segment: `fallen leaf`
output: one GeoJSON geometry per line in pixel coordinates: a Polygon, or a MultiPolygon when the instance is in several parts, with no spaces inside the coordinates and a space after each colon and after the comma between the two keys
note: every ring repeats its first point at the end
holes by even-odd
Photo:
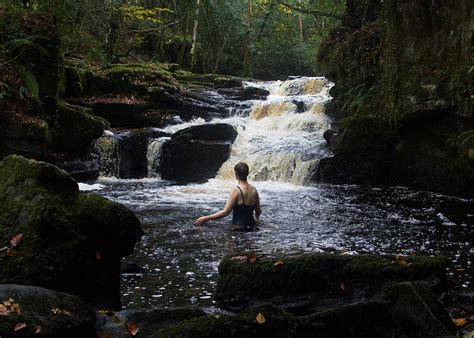
{"type": "Polygon", "coordinates": [[[411,256],[413,257],[417,255],[416,252],[411,252],[410,255],[411,256]]]}
{"type": "Polygon", "coordinates": [[[266,320],[263,314],[259,312],[256,316],[256,320],[259,324],[263,324],[267,321],[266,320]]]}
{"type": "Polygon", "coordinates": [[[42,329],[43,328],[39,325],[35,325],[35,328],[34,333],[37,334],[41,333],[42,329]]]}
{"type": "Polygon", "coordinates": [[[10,310],[11,312],[15,312],[16,314],[21,315],[21,309],[19,304],[17,303],[12,303],[11,307],[10,305],[10,310]]]}
{"type": "Polygon", "coordinates": [[[235,256],[230,259],[234,260],[245,261],[247,260],[247,256],[235,256]]]}
{"type": "Polygon", "coordinates": [[[462,326],[466,325],[468,323],[469,319],[469,317],[464,317],[466,318],[460,318],[454,319],[456,318],[451,318],[454,324],[459,327],[462,326]]]}
{"type": "Polygon", "coordinates": [[[22,329],[26,327],[26,323],[17,323],[14,329],[14,331],[17,331],[22,329]]]}
{"type": "Polygon", "coordinates": [[[5,300],[3,303],[4,306],[9,307],[11,306],[12,302],[9,300],[5,300]]]}
{"type": "Polygon", "coordinates": [[[10,248],[9,247],[6,253],[7,256],[11,257],[15,257],[17,255],[15,251],[16,250],[14,250],[10,248]]]}
{"type": "Polygon", "coordinates": [[[6,306],[2,304],[0,304],[0,316],[4,316],[9,314],[9,312],[6,306]]]}
{"type": "Polygon", "coordinates": [[[99,260],[101,259],[101,255],[100,252],[96,252],[96,259],[99,260]]]}
{"type": "Polygon", "coordinates": [[[55,308],[51,309],[51,311],[52,313],[57,315],[61,314],[69,316],[71,316],[71,315],[70,311],[64,309],[55,308]]]}
{"type": "Polygon", "coordinates": [[[345,282],[341,282],[340,285],[341,290],[345,291],[347,287],[345,282]]]}
{"type": "Polygon", "coordinates": [[[139,329],[136,323],[132,322],[128,322],[130,323],[127,323],[127,329],[129,333],[133,336],[135,336],[139,331],[139,329]]]}
{"type": "Polygon", "coordinates": [[[23,235],[22,233],[15,235],[10,241],[10,248],[12,248],[16,247],[21,240],[23,235]]]}
{"type": "Polygon", "coordinates": [[[278,267],[280,267],[284,265],[284,262],[282,261],[278,261],[274,263],[273,266],[278,267]]]}
{"type": "Polygon", "coordinates": [[[247,257],[249,262],[253,264],[254,263],[257,261],[257,256],[255,252],[253,252],[247,257]]]}

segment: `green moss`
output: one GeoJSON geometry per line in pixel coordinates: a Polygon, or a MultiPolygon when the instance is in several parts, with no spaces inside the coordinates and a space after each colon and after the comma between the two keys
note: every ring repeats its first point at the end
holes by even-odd
{"type": "Polygon", "coordinates": [[[236,316],[217,314],[188,320],[159,331],[151,337],[255,337],[261,338],[268,337],[297,337],[297,328],[298,324],[296,318],[290,314],[272,304],[268,304],[248,309],[236,316]],[[262,323],[258,323],[256,319],[257,314],[262,314],[266,322],[262,323]]]}
{"type": "Polygon", "coordinates": [[[109,200],[97,194],[81,194],[78,198],[74,211],[78,226],[82,233],[86,235],[89,240],[93,242],[104,251],[118,255],[123,256],[127,255],[133,252],[133,244],[141,239],[143,233],[140,227],[140,222],[131,210],[120,204],[109,200]]]}
{"type": "Polygon", "coordinates": [[[449,261],[443,257],[414,257],[404,258],[407,264],[403,265],[397,263],[395,257],[391,256],[364,255],[356,256],[344,256],[332,254],[317,254],[293,258],[283,259],[284,265],[274,266],[275,260],[260,260],[253,264],[246,262],[242,263],[227,257],[223,259],[219,267],[219,277],[215,295],[215,299],[227,305],[249,304],[248,302],[262,301],[283,298],[291,299],[295,297],[313,293],[320,293],[327,297],[342,297],[348,293],[339,286],[344,282],[352,288],[368,286],[376,287],[388,282],[403,280],[412,280],[429,276],[436,276],[443,279],[444,269],[449,261]]]}
{"type": "Polygon", "coordinates": [[[110,127],[109,123],[105,119],[91,114],[91,109],[73,105],[60,101],[58,105],[58,112],[52,132],[53,136],[53,147],[55,150],[62,151],[72,154],[79,154],[86,153],[94,140],[102,136],[104,129],[110,127]]]}

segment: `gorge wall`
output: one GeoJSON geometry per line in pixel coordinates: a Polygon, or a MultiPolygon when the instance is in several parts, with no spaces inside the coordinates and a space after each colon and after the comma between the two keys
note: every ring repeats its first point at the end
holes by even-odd
{"type": "Polygon", "coordinates": [[[472,48],[473,26],[473,2],[466,0],[442,1],[423,0],[419,1],[397,0],[388,1],[366,0],[347,0],[347,10],[340,27],[334,30],[319,56],[319,64],[322,72],[337,84],[331,93],[335,98],[328,110],[335,121],[333,130],[326,132],[326,139],[335,156],[321,160],[315,180],[337,183],[357,183],[402,185],[454,194],[469,195],[474,191],[474,125],[472,83],[474,74],[472,48]]]}

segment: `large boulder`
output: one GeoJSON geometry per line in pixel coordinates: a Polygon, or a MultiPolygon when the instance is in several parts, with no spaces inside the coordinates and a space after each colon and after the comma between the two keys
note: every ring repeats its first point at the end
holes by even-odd
{"type": "Polygon", "coordinates": [[[102,136],[105,129],[110,127],[109,123],[101,117],[92,115],[92,110],[79,106],[72,105],[62,101],[57,105],[57,115],[52,133],[53,141],[52,145],[54,150],[66,153],[73,156],[82,155],[89,153],[94,140],[102,136]]]}
{"type": "Polygon", "coordinates": [[[106,308],[120,308],[120,257],[132,253],[134,244],[140,239],[142,233],[139,221],[131,211],[125,207],[97,195],[81,195],[76,182],[67,173],[48,163],[30,160],[12,154],[0,162],[0,242],[8,248],[0,254],[0,283],[36,285],[70,293],[82,297],[96,306],[106,308]]]}
{"type": "Polygon", "coordinates": [[[239,309],[247,306],[264,302],[271,302],[292,310],[302,312],[314,312],[356,302],[364,298],[370,298],[379,292],[381,288],[391,283],[402,281],[425,280],[438,292],[445,291],[447,287],[445,272],[448,261],[446,257],[406,257],[367,255],[351,256],[332,254],[315,254],[279,260],[264,257],[253,263],[239,259],[245,256],[233,258],[229,257],[224,258],[219,267],[219,277],[215,297],[222,308],[239,309]]]}
{"type": "Polygon", "coordinates": [[[237,135],[236,131],[231,125],[222,124],[210,124],[191,127],[181,130],[171,136],[171,140],[163,143],[160,166],[161,178],[166,179],[182,182],[200,182],[214,177],[221,166],[229,157],[231,149],[231,144],[235,139],[237,135]]]}
{"type": "Polygon", "coordinates": [[[75,296],[39,287],[8,284],[2,284],[0,288],[0,335],[4,337],[84,337],[96,337],[96,333],[94,325],[95,319],[94,313],[86,302],[80,298],[75,296]]]}

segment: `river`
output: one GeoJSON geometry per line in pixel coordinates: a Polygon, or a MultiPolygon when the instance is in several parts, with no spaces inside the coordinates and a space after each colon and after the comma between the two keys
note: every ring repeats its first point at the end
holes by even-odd
{"type": "MultiPolygon", "coordinates": [[[[264,254],[279,256],[318,252],[332,252],[339,254],[379,253],[405,255],[445,255],[451,258],[451,265],[447,272],[453,288],[472,289],[473,277],[472,259],[474,254],[472,216],[467,215],[467,206],[474,202],[454,197],[399,187],[374,187],[347,185],[314,184],[310,180],[319,159],[331,153],[326,149],[323,133],[330,125],[330,120],[324,113],[324,104],[330,100],[329,89],[333,85],[323,78],[296,78],[291,80],[246,84],[267,89],[271,92],[266,101],[253,101],[246,105],[231,106],[227,116],[210,121],[233,124],[238,132],[229,160],[222,166],[215,178],[201,184],[179,185],[159,179],[159,173],[149,172],[149,178],[126,180],[110,177],[102,177],[96,182],[81,185],[81,190],[94,190],[106,197],[124,204],[133,210],[142,222],[145,235],[133,254],[125,260],[137,262],[144,269],[144,273],[124,274],[122,278],[122,301],[125,308],[149,308],[163,306],[199,305],[212,311],[216,306],[212,297],[218,274],[218,263],[224,255],[253,251],[264,254]],[[229,190],[236,184],[232,171],[233,164],[241,160],[247,161],[251,169],[250,180],[257,188],[260,194],[263,213],[257,231],[246,233],[231,231],[229,218],[213,221],[199,227],[191,225],[194,218],[223,209],[229,190]]],[[[168,127],[162,130],[171,133],[192,125],[208,123],[200,118],[168,127]]],[[[160,146],[167,139],[157,139],[149,144],[149,159],[159,156],[160,146]]]]}

